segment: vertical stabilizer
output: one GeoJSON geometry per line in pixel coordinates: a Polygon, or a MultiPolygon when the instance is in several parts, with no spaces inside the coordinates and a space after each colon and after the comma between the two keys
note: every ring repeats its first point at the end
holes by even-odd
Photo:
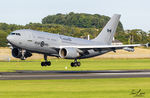
{"type": "Polygon", "coordinates": [[[94,39],[92,40],[95,41],[100,42],[102,44],[106,45],[110,45],[111,44],[116,31],[119,21],[119,20],[121,16],[122,15],[116,14],[113,15],[113,16],[106,25],[97,37],[94,39]]]}

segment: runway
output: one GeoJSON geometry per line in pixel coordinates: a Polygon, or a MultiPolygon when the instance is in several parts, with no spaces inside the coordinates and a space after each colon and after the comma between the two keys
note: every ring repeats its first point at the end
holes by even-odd
{"type": "Polygon", "coordinates": [[[89,79],[106,78],[128,78],[145,77],[150,77],[150,70],[127,70],[123,71],[119,70],[112,70],[96,71],[31,71],[19,70],[21,71],[11,72],[0,72],[0,80],[40,80],[57,79],[89,79]]]}

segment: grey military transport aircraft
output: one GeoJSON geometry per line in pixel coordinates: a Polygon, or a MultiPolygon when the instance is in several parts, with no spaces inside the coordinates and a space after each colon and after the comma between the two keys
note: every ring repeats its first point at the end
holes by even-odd
{"type": "Polygon", "coordinates": [[[39,53],[44,55],[44,58],[45,62],[41,62],[41,66],[50,66],[51,64],[51,62],[47,60],[47,56],[53,56],[62,58],[67,59],[74,59],[74,62],[71,63],[71,66],[74,67],[80,66],[80,62],[77,61],[77,59],[82,59],[94,57],[100,55],[107,53],[111,51],[115,51],[114,52],[119,49],[123,49],[130,52],[134,52],[134,47],[147,46],[150,44],[142,44],[122,45],[111,45],[116,29],[118,25],[119,21],[121,15],[115,14],[109,21],[97,37],[91,40],[89,40],[78,38],[71,37],[57,34],[54,34],[46,32],[42,32],[28,29],[18,30],[14,31],[7,36],[7,39],[10,44],[11,44],[12,48],[12,56],[16,58],[20,58],[22,60],[32,56],[32,53],[39,53]]]}

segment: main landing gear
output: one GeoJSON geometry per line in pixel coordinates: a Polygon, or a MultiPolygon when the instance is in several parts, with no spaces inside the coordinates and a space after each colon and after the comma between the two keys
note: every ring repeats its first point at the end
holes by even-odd
{"type": "Polygon", "coordinates": [[[43,67],[44,66],[50,66],[51,64],[51,62],[49,61],[47,61],[47,55],[44,55],[44,58],[45,62],[41,62],[41,66],[43,67]]]}
{"type": "Polygon", "coordinates": [[[78,67],[82,64],[79,62],[78,63],[76,58],[75,61],[71,63],[71,67],[78,67]]]}

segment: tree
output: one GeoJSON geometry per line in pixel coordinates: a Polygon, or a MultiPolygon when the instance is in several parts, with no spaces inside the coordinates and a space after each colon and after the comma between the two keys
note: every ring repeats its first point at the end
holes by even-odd
{"type": "Polygon", "coordinates": [[[6,38],[8,34],[5,32],[1,30],[0,31],[0,46],[2,47],[6,47],[7,46],[7,42],[6,38]]]}
{"type": "MultiPolygon", "coordinates": [[[[109,20],[110,18],[107,16],[95,14],[94,15],[90,14],[82,13],[75,13],[71,12],[68,14],[59,14],[61,13],[54,15],[49,15],[46,17],[42,19],[42,24],[61,24],[69,26],[74,26],[82,28],[95,28],[100,29],[98,28],[103,28],[109,20]]],[[[118,25],[117,31],[122,31],[124,30],[122,25],[120,21],[119,23],[119,27],[118,25]]]]}

